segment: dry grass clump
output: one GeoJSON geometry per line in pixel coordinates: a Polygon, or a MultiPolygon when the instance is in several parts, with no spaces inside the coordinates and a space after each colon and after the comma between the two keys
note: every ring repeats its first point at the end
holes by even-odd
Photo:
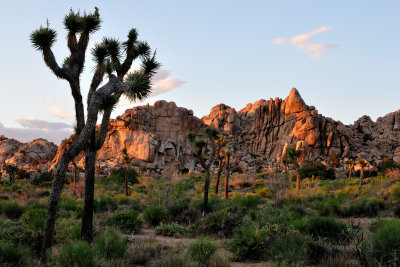
{"type": "Polygon", "coordinates": [[[234,176],[231,181],[230,184],[237,188],[247,188],[253,186],[256,182],[256,178],[251,176],[249,177],[243,174],[239,174],[239,175],[234,176]]]}
{"type": "Polygon", "coordinates": [[[158,258],[160,255],[163,247],[162,246],[160,242],[154,239],[148,239],[146,240],[137,240],[133,243],[131,247],[129,247],[127,252],[128,262],[130,264],[144,264],[151,260],[151,259],[158,258]]]}
{"type": "Polygon", "coordinates": [[[395,178],[400,179],[400,169],[396,168],[393,168],[386,170],[385,175],[387,177],[395,178]]]}

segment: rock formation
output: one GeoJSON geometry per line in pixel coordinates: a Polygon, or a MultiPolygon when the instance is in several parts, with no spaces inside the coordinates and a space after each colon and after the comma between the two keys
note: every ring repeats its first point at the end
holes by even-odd
{"type": "Polygon", "coordinates": [[[57,150],[57,146],[53,143],[43,139],[36,139],[28,143],[22,143],[18,141],[13,139],[9,139],[3,136],[0,136],[0,169],[2,169],[4,165],[14,165],[20,168],[25,169],[30,169],[33,167],[39,167],[46,170],[49,166],[49,164],[53,159],[56,154],[57,150]]]}
{"type": "MultiPolygon", "coordinates": [[[[325,160],[330,156],[335,154],[341,157],[355,156],[378,161],[384,157],[388,157],[400,163],[400,110],[386,115],[374,122],[367,116],[363,116],[352,125],[344,125],[340,122],[319,114],[315,107],[306,105],[296,88],[292,88],[288,97],[284,100],[279,98],[257,101],[238,111],[224,104],[219,104],[212,108],[210,114],[200,119],[192,115],[193,111],[178,107],[174,102],[158,101],[152,106],[148,105],[136,107],[126,110],[124,114],[110,121],[110,125],[104,146],[98,153],[98,167],[107,169],[112,168],[122,163],[121,149],[126,146],[129,155],[134,158],[134,164],[152,169],[160,169],[173,166],[177,161],[182,168],[194,169],[196,161],[191,146],[185,137],[190,130],[201,135],[201,129],[207,125],[211,125],[227,135],[232,136],[235,144],[235,153],[231,162],[252,172],[256,165],[274,165],[281,157],[284,146],[300,147],[305,150],[305,159],[325,160]]],[[[14,140],[7,139],[7,148],[2,148],[4,142],[0,141],[0,160],[4,160],[4,155],[15,153],[21,146],[14,140]]],[[[65,147],[61,144],[51,166],[54,167],[65,147]]],[[[80,166],[84,167],[84,158],[81,154],[76,160],[80,166]]],[[[22,162],[21,156],[14,156],[9,162],[22,162]]]]}

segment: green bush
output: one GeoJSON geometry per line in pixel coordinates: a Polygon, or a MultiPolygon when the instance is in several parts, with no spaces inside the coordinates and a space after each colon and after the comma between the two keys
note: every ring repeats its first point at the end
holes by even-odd
{"type": "Polygon", "coordinates": [[[233,233],[236,228],[242,223],[245,213],[245,209],[237,206],[233,205],[208,214],[205,218],[202,218],[194,223],[190,228],[191,232],[196,235],[206,235],[215,234],[219,236],[230,237],[233,233]]]}
{"type": "Polygon", "coordinates": [[[20,180],[24,179],[28,179],[29,178],[29,174],[26,170],[20,169],[18,169],[16,173],[16,178],[20,180]]]}
{"type": "Polygon", "coordinates": [[[3,266],[13,266],[17,267],[22,266],[26,266],[27,264],[27,252],[24,250],[20,248],[16,248],[12,245],[1,240],[0,241],[0,265],[3,266]]]}
{"type": "Polygon", "coordinates": [[[60,200],[59,209],[62,209],[66,211],[71,211],[79,214],[81,213],[83,208],[83,202],[72,198],[64,197],[60,200]]]}
{"type": "MultiPolygon", "coordinates": [[[[111,172],[111,174],[107,177],[107,181],[108,180],[115,182],[119,184],[123,184],[125,181],[126,168],[119,168],[121,169],[116,169],[111,172]]],[[[128,183],[134,184],[138,183],[137,177],[138,179],[139,175],[135,170],[131,168],[128,172],[128,183]]]]}
{"type": "Polygon", "coordinates": [[[371,217],[376,217],[379,213],[384,207],[384,203],[382,200],[374,199],[361,199],[363,200],[356,202],[358,203],[350,204],[348,207],[344,208],[344,216],[354,216],[358,217],[362,216],[371,217]]]}
{"type": "Polygon", "coordinates": [[[120,232],[114,228],[109,228],[107,227],[105,231],[101,234],[95,237],[93,243],[95,251],[98,255],[110,260],[112,259],[116,259],[124,257],[126,250],[126,244],[124,239],[120,232]]]}
{"type": "Polygon", "coordinates": [[[21,206],[16,202],[6,201],[2,201],[1,204],[1,208],[2,214],[6,215],[8,218],[13,219],[19,219],[20,217],[24,212],[24,208],[21,206]]]}
{"type": "Polygon", "coordinates": [[[233,200],[236,204],[245,208],[252,209],[256,208],[260,201],[260,197],[257,195],[250,195],[252,194],[244,196],[242,195],[236,195],[233,200]]]}
{"type": "Polygon", "coordinates": [[[129,211],[124,211],[118,212],[112,215],[106,219],[106,224],[109,226],[114,226],[119,228],[122,232],[130,234],[139,232],[141,227],[143,223],[141,219],[139,218],[138,217],[138,212],[134,210],[127,210],[129,211]]]}
{"type": "Polygon", "coordinates": [[[296,231],[289,231],[284,235],[275,240],[271,245],[270,250],[270,254],[273,260],[280,263],[282,262],[291,263],[295,263],[307,259],[307,246],[306,238],[296,231]]]}
{"type": "Polygon", "coordinates": [[[148,261],[157,257],[160,255],[162,249],[162,245],[156,240],[150,239],[146,239],[148,240],[136,240],[129,249],[128,254],[127,252],[128,258],[128,263],[135,266],[136,265],[143,265],[147,263],[148,261]]]}
{"type": "Polygon", "coordinates": [[[330,179],[335,179],[335,171],[333,168],[329,168],[325,165],[321,163],[313,163],[311,164],[305,165],[300,168],[300,175],[302,179],[306,178],[310,178],[313,176],[316,178],[323,180],[330,179]]]}
{"type": "Polygon", "coordinates": [[[197,262],[206,266],[208,266],[210,259],[216,251],[217,250],[217,246],[213,240],[209,237],[208,237],[201,236],[196,238],[196,240],[191,243],[189,247],[189,252],[193,260],[197,262]]]}
{"type": "Polygon", "coordinates": [[[183,226],[179,224],[175,223],[165,224],[161,223],[160,225],[155,228],[156,233],[157,235],[170,236],[183,235],[186,231],[187,229],[183,226]]]}
{"type": "Polygon", "coordinates": [[[81,236],[81,222],[79,219],[63,218],[59,218],[56,223],[56,225],[55,238],[56,242],[63,243],[67,241],[75,241],[80,240],[81,236]]]}
{"type": "Polygon", "coordinates": [[[91,267],[95,265],[95,253],[93,248],[87,243],[83,241],[78,241],[76,242],[71,242],[66,244],[62,246],[58,259],[58,265],[64,267],[76,266],[83,267],[91,267]]]}
{"type": "Polygon", "coordinates": [[[117,204],[116,200],[113,198],[105,196],[99,196],[98,198],[94,198],[94,211],[97,212],[112,211],[116,210],[118,205],[117,204]]]}
{"type": "Polygon", "coordinates": [[[42,183],[51,182],[53,179],[53,174],[51,170],[50,172],[46,172],[40,173],[41,174],[35,176],[31,181],[32,184],[38,186],[42,184],[42,183]]]}
{"type": "Polygon", "coordinates": [[[162,221],[166,219],[166,214],[164,210],[160,207],[152,206],[150,206],[146,208],[146,209],[143,216],[144,220],[149,224],[153,226],[158,226],[162,221]]]}
{"type": "MultiPolygon", "coordinates": [[[[208,200],[207,207],[207,212],[212,212],[216,211],[220,208],[223,203],[223,200],[218,197],[219,196],[211,195],[208,200]]],[[[202,210],[203,206],[203,198],[201,197],[199,198],[194,198],[191,200],[191,204],[194,209],[200,211],[202,210]]]]}
{"type": "Polygon", "coordinates": [[[369,258],[371,266],[398,266],[400,263],[399,253],[400,249],[400,219],[385,219],[379,223],[377,232],[373,234],[371,242],[372,246],[372,251],[369,250],[370,247],[369,244],[364,244],[364,252],[369,258]]]}
{"type": "Polygon", "coordinates": [[[196,267],[197,265],[192,260],[187,257],[174,253],[161,261],[157,263],[157,266],[164,267],[196,267]]]}
{"type": "Polygon", "coordinates": [[[44,227],[45,220],[46,214],[46,209],[40,208],[29,208],[26,212],[22,214],[20,220],[26,224],[31,228],[35,230],[42,230],[44,227]]]}
{"type": "Polygon", "coordinates": [[[348,235],[347,225],[343,223],[339,222],[333,218],[329,217],[330,218],[315,216],[308,219],[302,219],[293,222],[293,226],[301,232],[307,234],[309,234],[313,236],[318,237],[328,238],[333,241],[342,241],[346,239],[348,235]]]}

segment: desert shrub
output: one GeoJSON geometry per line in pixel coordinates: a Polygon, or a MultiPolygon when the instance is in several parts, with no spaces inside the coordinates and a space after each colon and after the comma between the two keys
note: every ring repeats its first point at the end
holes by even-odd
{"type": "Polygon", "coordinates": [[[131,203],[131,199],[128,197],[124,195],[120,194],[115,196],[114,197],[115,201],[120,205],[129,205],[131,203]]]}
{"type": "Polygon", "coordinates": [[[26,211],[26,212],[22,214],[20,220],[26,224],[31,228],[35,230],[42,230],[44,227],[45,220],[46,214],[46,209],[40,208],[31,208],[26,211]]]}
{"type": "Polygon", "coordinates": [[[274,241],[271,245],[269,253],[273,260],[279,262],[293,263],[304,260],[307,258],[306,238],[296,231],[289,231],[284,235],[283,235],[274,241]]]}
{"type": "MultiPolygon", "coordinates": [[[[396,185],[392,185],[387,191],[385,195],[390,199],[393,200],[400,201],[400,185],[398,184],[394,184],[396,185]]],[[[400,173],[400,170],[399,171],[400,173]]]]}
{"type": "Polygon", "coordinates": [[[24,207],[20,206],[17,202],[7,201],[2,201],[0,205],[1,205],[1,208],[2,214],[6,215],[9,219],[19,219],[20,217],[24,212],[24,207]]]}
{"type": "Polygon", "coordinates": [[[78,213],[78,214],[82,212],[83,205],[82,201],[77,200],[72,198],[64,197],[60,200],[59,208],[64,210],[73,212],[78,213]]]}
{"type": "Polygon", "coordinates": [[[186,198],[184,198],[177,201],[171,205],[167,207],[167,211],[168,217],[177,217],[183,212],[189,208],[189,202],[190,200],[186,198]]]}
{"type": "Polygon", "coordinates": [[[344,212],[343,210],[345,216],[354,216],[358,217],[363,216],[372,217],[376,217],[379,213],[384,207],[384,203],[383,200],[373,199],[362,199],[362,200],[355,203],[350,204],[349,206],[344,208],[344,212]]]}
{"type": "Polygon", "coordinates": [[[219,236],[223,236],[228,237],[232,235],[234,231],[242,222],[245,213],[245,209],[233,205],[208,214],[205,218],[202,218],[194,223],[190,228],[191,232],[196,235],[203,234],[209,235],[210,234],[215,234],[219,236]]]}
{"type": "Polygon", "coordinates": [[[146,209],[143,216],[144,220],[149,224],[153,226],[158,226],[160,223],[166,219],[166,214],[164,210],[160,207],[152,206],[150,206],[146,208],[146,209]]]}
{"type": "Polygon", "coordinates": [[[106,224],[109,226],[114,226],[119,228],[122,232],[132,234],[130,233],[135,233],[139,232],[141,227],[143,223],[141,219],[139,218],[138,217],[138,212],[134,210],[129,210],[127,211],[123,211],[117,212],[107,218],[106,219],[106,224]]]}
{"type": "Polygon", "coordinates": [[[383,172],[384,174],[387,170],[392,169],[398,169],[400,168],[400,164],[395,163],[393,160],[386,157],[384,157],[382,163],[378,166],[378,170],[383,172]]]}
{"type": "Polygon", "coordinates": [[[113,228],[109,228],[107,227],[105,231],[101,234],[95,237],[93,244],[95,250],[98,255],[105,258],[110,260],[112,259],[116,259],[124,257],[126,250],[126,244],[121,233],[117,229],[113,228]]]}
{"type": "Polygon", "coordinates": [[[241,227],[236,230],[231,243],[230,249],[234,254],[237,259],[249,259],[260,260],[267,259],[269,255],[270,248],[274,241],[284,237],[285,234],[292,233],[294,230],[283,225],[275,224],[266,224],[261,227],[256,224],[249,224],[241,227]]]}
{"type": "Polygon", "coordinates": [[[239,194],[234,197],[233,201],[238,205],[245,208],[252,209],[257,208],[258,203],[259,205],[260,199],[258,195],[256,195],[251,194],[244,196],[239,194]]]}
{"type": "MultiPolygon", "coordinates": [[[[121,184],[123,184],[125,181],[126,168],[119,168],[121,169],[117,169],[113,170],[107,178],[107,180],[121,184]]],[[[139,175],[135,170],[131,168],[128,172],[128,183],[134,184],[138,183],[138,179],[137,179],[139,175]]]]}
{"type": "MultiPolygon", "coordinates": [[[[377,170],[364,170],[364,178],[368,178],[377,176],[378,174],[377,170]]],[[[360,175],[360,170],[358,170],[354,172],[354,176],[359,177],[360,175]]]]}
{"type": "Polygon", "coordinates": [[[315,200],[310,203],[311,207],[318,211],[321,216],[327,216],[342,215],[342,210],[341,206],[343,201],[340,198],[336,197],[328,197],[330,198],[325,198],[321,200],[315,200]]]}
{"type": "Polygon", "coordinates": [[[79,241],[75,242],[71,242],[63,245],[61,249],[60,253],[58,257],[58,265],[64,267],[74,266],[87,267],[91,267],[95,265],[95,253],[93,248],[87,243],[83,241],[79,241]]]}
{"type": "Polygon", "coordinates": [[[183,235],[186,231],[187,230],[186,227],[176,223],[165,224],[161,223],[160,225],[155,228],[156,233],[157,235],[170,236],[183,235]]]}
{"type": "Polygon", "coordinates": [[[100,196],[95,198],[94,199],[94,211],[97,212],[112,211],[116,210],[118,205],[117,204],[116,200],[111,197],[104,196],[100,196]]]}
{"type": "Polygon", "coordinates": [[[170,206],[167,209],[167,215],[168,221],[172,222],[176,222],[180,224],[188,225],[193,223],[201,215],[199,210],[197,210],[189,206],[189,199],[183,198],[174,203],[170,206]]]}
{"type": "Polygon", "coordinates": [[[42,184],[42,183],[51,182],[53,179],[53,175],[52,171],[48,172],[45,171],[35,176],[31,181],[32,184],[38,186],[42,184]]]}
{"type": "Polygon", "coordinates": [[[308,219],[301,219],[293,223],[293,226],[301,232],[307,234],[309,234],[315,237],[319,237],[328,238],[333,241],[341,241],[346,239],[348,235],[347,231],[347,225],[338,221],[331,217],[323,217],[315,216],[308,219]]]}
{"type": "Polygon", "coordinates": [[[14,247],[13,245],[0,240],[0,265],[3,266],[13,266],[18,267],[27,265],[27,252],[23,249],[14,247]]]}
{"type": "Polygon", "coordinates": [[[206,266],[208,266],[210,259],[216,251],[217,250],[217,246],[213,240],[209,237],[208,237],[201,236],[196,238],[196,240],[191,243],[189,247],[189,253],[194,261],[195,261],[206,266]]]}
{"type": "Polygon", "coordinates": [[[128,250],[128,256],[129,254],[128,262],[131,264],[138,264],[142,265],[146,264],[149,260],[159,257],[160,254],[162,250],[162,245],[156,240],[148,239],[146,240],[136,240],[133,244],[128,250]]]}
{"type": "Polygon", "coordinates": [[[26,171],[22,169],[18,169],[16,172],[16,178],[21,180],[24,179],[28,179],[29,177],[29,173],[26,171]]]}
{"type": "Polygon", "coordinates": [[[300,175],[302,179],[307,178],[309,178],[313,176],[316,178],[323,180],[328,179],[335,179],[335,171],[333,168],[329,168],[325,165],[321,163],[313,163],[301,167],[300,170],[300,175]]]}
{"type": "Polygon", "coordinates": [[[191,260],[191,259],[186,256],[174,253],[157,263],[157,266],[164,267],[195,267],[198,265],[191,260]]]}
{"type": "Polygon", "coordinates": [[[364,244],[364,254],[369,255],[369,259],[371,266],[398,266],[400,263],[400,258],[398,257],[400,249],[400,219],[385,219],[380,222],[378,230],[372,236],[371,244],[364,244]]]}
{"type": "MultiPolygon", "coordinates": [[[[219,196],[211,195],[208,200],[207,207],[207,212],[213,212],[219,209],[223,203],[223,200],[218,197],[219,196]]],[[[201,211],[203,206],[203,198],[193,198],[191,201],[191,206],[196,210],[201,211]]]]}
{"type": "Polygon", "coordinates": [[[320,263],[328,254],[328,250],[326,246],[322,243],[317,241],[310,240],[306,242],[306,250],[308,262],[312,265],[314,265],[320,263]]]}
{"type": "Polygon", "coordinates": [[[256,190],[256,194],[261,198],[268,198],[272,196],[272,193],[270,188],[264,187],[262,188],[257,188],[256,190]]]}
{"type": "Polygon", "coordinates": [[[81,225],[80,220],[76,219],[59,218],[56,223],[55,240],[58,242],[62,243],[66,241],[75,241],[80,240],[81,236],[81,225]]]}

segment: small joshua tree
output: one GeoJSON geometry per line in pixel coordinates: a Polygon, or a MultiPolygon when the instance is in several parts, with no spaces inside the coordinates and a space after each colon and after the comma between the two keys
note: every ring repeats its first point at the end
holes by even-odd
{"type": "Polygon", "coordinates": [[[356,163],[357,167],[358,165],[360,169],[359,184],[359,190],[361,191],[362,186],[363,182],[364,174],[364,169],[368,166],[368,162],[365,159],[359,158],[356,163]]]}
{"type": "Polygon", "coordinates": [[[299,162],[301,157],[303,153],[303,150],[299,149],[297,150],[293,148],[287,147],[286,152],[282,160],[284,163],[292,165],[295,170],[296,174],[296,189],[297,193],[299,193],[300,185],[300,164],[299,162]]]}
{"type": "Polygon", "coordinates": [[[72,10],[64,17],[64,25],[67,32],[66,40],[70,53],[60,68],[52,51],[52,46],[56,40],[56,31],[50,28],[49,23],[32,32],[30,38],[34,48],[42,53],[45,64],[49,67],[56,77],[68,81],[75,106],[75,114],[77,125],[77,137],[71,144],[68,150],[64,151],[57,165],[48,204],[44,233],[44,240],[42,254],[42,261],[46,260],[45,250],[51,247],[53,239],[58,204],[65,179],[65,175],[69,164],[83,149],[85,153],[85,183],[84,206],[82,218],[82,238],[90,242],[93,235],[92,224],[93,214],[94,180],[96,153],[102,146],[105,139],[112,110],[122,94],[132,100],[143,99],[148,96],[151,90],[151,79],[159,65],[155,59],[155,55],[150,52],[149,44],[137,40],[138,34],[136,29],[129,30],[126,42],[120,43],[117,39],[109,38],[104,38],[102,42],[95,45],[92,51],[93,58],[96,64],[87,97],[87,114],[85,114],[80,84],[80,78],[84,68],[86,52],[91,34],[100,29],[101,21],[99,11],[96,7],[94,12],[81,14],[72,10]],[[132,73],[128,73],[133,61],[139,57],[142,62],[141,69],[132,73]],[[100,126],[97,136],[95,129],[99,114],[103,114],[100,126]],[[102,83],[105,76],[109,79],[102,83]]]}
{"type": "Polygon", "coordinates": [[[356,162],[352,159],[346,158],[344,161],[344,162],[347,166],[349,171],[348,178],[350,181],[351,179],[352,170],[354,169],[356,162]]]}
{"type": "Polygon", "coordinates": [[[196,138],[196,136],[193,132],[188,133],[187,138],[192,144],[194,148],[194,153],[198,161],[205,171],[204,193],[202,210],[203,216],[207,213],[208,199],[208,195],[210,179],[210,169],[214,161],[216,152],[216,146],[215,141],[218,136],[216,128],[209,126],[204,129],[204,136],[208,138],[208,142],[202,138],[196,138]],[[211,152],[208,161],[206,161],[207,153],[207,149],[209,145],[211,148],[211,152]]]}
{"type": "Polygon", "coordinates": [[[121,152],[122,154],[123,160],[126,166],[125,179],[125,191],[124,189],[125,196],[128,196],[128,176],[129,172],[130,164],[132,160],[129,156],[127,152],[127,148],[125,147],[124,147],[121,152]]]}
{"type": "Polygon", "coordinates": [[[233,147],[231,142],[229,142],[223,149],[224,158],[225,164],[225,177],[224,194],[224,198],[227,199],[229,198],[229,185],[230,167],[230,160],[231,156],[233,153],[233,147]]]}
{"type": "Polygon", "coordinates": [[[215,190],[215,194],[218,195],[219,186],[220,178],[222,172],[223,166],[224,156],[224,152],[223,150],[226,144],[224,136],[220,135],[218,139],[216,139],[216,155],[215,155],[218,162],[217,180],[216,183],[215,190]]]}

